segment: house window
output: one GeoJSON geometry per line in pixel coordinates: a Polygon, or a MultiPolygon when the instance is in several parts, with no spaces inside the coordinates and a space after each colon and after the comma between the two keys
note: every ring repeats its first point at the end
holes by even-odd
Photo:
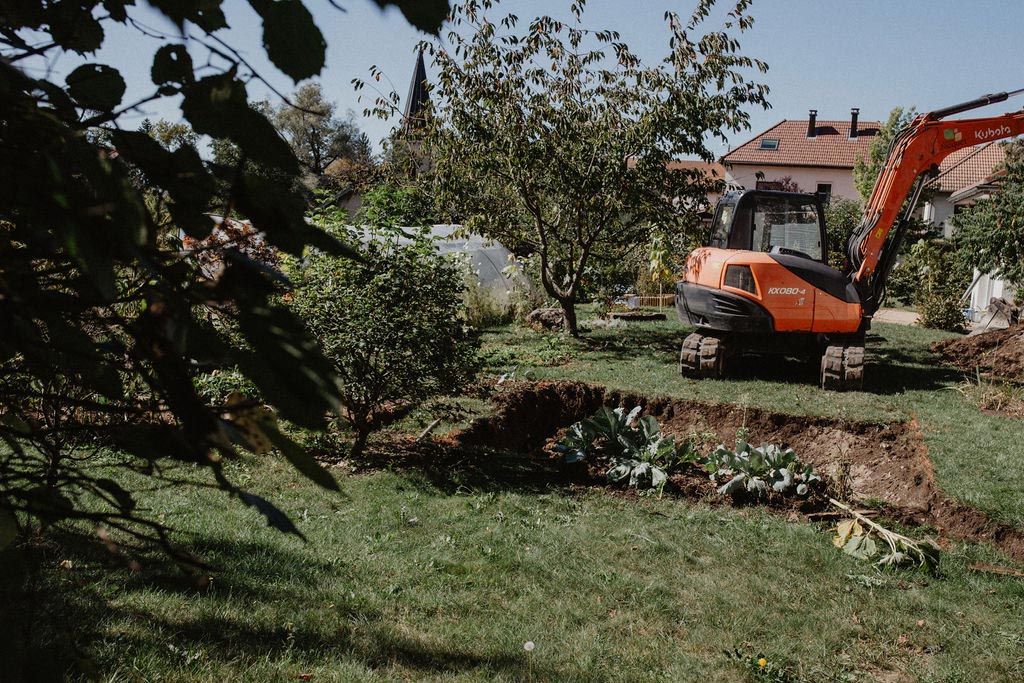
{"type": "Polygon", "coordinates": [[[823,203],[828,203],[830,200],[832,189],[832,183],[818,183],[816,191],[823,203]]]}
{"type": "Polygon", "coordinates": [[[770,190],[779,191],[783,190],[783,186],[782,182],[778,181],[768,181],[758,180],[756,183],[756,190],[770,190]]]}
{"type": "Polygon", "coordinates": [[[779,139],[765,138],[760,140],[759,149],[766,150],[777,150],[779,146],[779,139]]]}

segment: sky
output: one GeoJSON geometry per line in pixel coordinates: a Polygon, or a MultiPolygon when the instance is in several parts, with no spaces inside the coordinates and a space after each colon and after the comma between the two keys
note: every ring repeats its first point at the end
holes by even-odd
{"type": "MultiPolygon", "coordinates": [[[[728,141],[711,143],[717,157],[783,119],[806,119],[809,108],[817,109],[819,119],[848,119],[851,107],[859,107],[861,121],[884,120],[893,107],[900,106],[926,111],[975,98],[981,94],[1024,88],[1024,3],[1011,0],[753,0],[749,12],[756,20],[752,29],[740,37],[741,53],[767,61],[770,70],[759,78],[770,87],[771,110],[750,110],[751,130],[730,135],[728,141]]],[[[351,84],[352,78],[368,79],[371,64],[385,73],[378,86],[406,96],[415,60],[414,45],[425,36],[409,25],[394,7],[381,11],[371,0],[336,0],[345,10],[341,12],[325,0],[305,0],[328,42],[327,61],[319,82],[341,115],[351,112],[358,126],[377,144],[396,123],[361,116],[368,101],[360,102],[351,84]]],[[[649,63],[659,61],[667,52],[668,31],[662,15],[669,9],[688,17],[695,0],[588,0],[583,22],[589,28],[617,30],[628,45],[649,63]]],[[[136,30],[113,26],[101,51],[84,59],[69,54],[47,65],[37,61],[28,65],[35,75],[50,67],[59,76],[86,60],[109,64],[121,70],[130,86],[125,100],[142,97],[152,90],[148,67],[160,42],[140,36],[136,30]]],[[[244,0],[224,0],[231,29],[222,33],[225,41],[240,49],[271,86],[287,94],[298,86],[267,62],[262,52],[260,20],[244,0]]],[[[500,14],[511,12],[526,20],[540,14],[567,15],[568,0],[504,0],[499,7],[500,14]]],[[[176,102],[149,104],[132,119],[154,118],[181,119],[176,102]]],[[[177,31],[140,1],[133,15],[153,29],[173,33],[177,31]]],[[[1024,107],[1024,97],[973,112],[969,116],[998,114],[1024,107]]],[[[271,90],[255,81],[249,88],[250,99],[277,99],[271,90]]]]}

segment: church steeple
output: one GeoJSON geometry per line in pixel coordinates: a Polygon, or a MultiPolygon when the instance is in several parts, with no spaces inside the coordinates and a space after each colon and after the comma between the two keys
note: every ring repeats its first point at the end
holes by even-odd
{"type": "Polygon", "coordinates": [[[406,102],[403,121],[403,126],[406,132],[422,129],[426,124],[429,113],[429,95],[423,53],[422,48],[418,53],[415,67],[406,102]]]}

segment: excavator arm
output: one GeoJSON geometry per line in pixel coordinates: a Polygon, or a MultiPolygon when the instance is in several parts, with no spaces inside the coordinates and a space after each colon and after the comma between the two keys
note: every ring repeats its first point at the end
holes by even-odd
{"type": "Polygon", "coordinates": [[[851,264],[851,279],[858,290],[867,315],[873,314],[876,309],[912,212],[923,187],[937,172],[938,164],[950,154],[965,147],[1024,134],[1024,109],[1000,116],[942,121],[945,117],[1005,100],[1023,90],[993,94],[915,117],[891,142],[884,167],[880,173],[866,207],[862,223],[853,233],[848,248],[851,264]],[[902,217],[900,213],[908,196],[913,197],[902,217]],[[888,239],[894,230],[893,239],[888,239]]]}

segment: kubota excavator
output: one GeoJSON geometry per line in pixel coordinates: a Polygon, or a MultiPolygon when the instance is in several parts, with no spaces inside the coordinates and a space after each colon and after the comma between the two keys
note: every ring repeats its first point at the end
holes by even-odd
{"type": "Polygon", "coordinates": [[[690,253],[677,288],[676,305],[680,318],[698,329],[681,344],[680,367],[683,374],[700,377],[723,377],[730,359],[744,353],[821,354],[821,387],[838,390],[861,389],[863,381],[864,341],[922,189],[938,173],[938,164],[951,153],[965,147],[1024,134],[1024,110],[993,117],[943,121],[946,117],[998,102],[1021,93],[1024,89],[989,95],[917,116],[894,137],[861,221],[846,245],[849,266],[842,272],[827,265],[827,245],[823,209],[817,195],[763,190],[727,192],[716,207],[709,244],[690,253]]]}

